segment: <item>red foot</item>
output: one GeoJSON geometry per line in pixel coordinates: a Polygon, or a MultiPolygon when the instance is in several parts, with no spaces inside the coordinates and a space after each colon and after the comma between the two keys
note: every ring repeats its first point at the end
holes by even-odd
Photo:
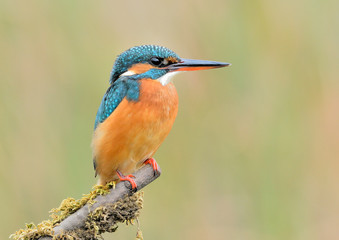
{"type": "Polygon", "coordinates": [[[132,189],[132,190],[136,190],[137,189],[137,185],[133,179],[131,179],[135,177],[132,175],[125,176],[118,170],[116,171],[118,176],[121,182],[122,181],[129,181],[131,185],[132,189]]]}
{"type": "Polygon", "coordinates": [[[146,164],[150,164],[152,167],[154,171],[154,174],[159,173],[158,169],[159,169],[158,165],[155,159],[154,158],[150,158],[148,159],[143,163],[146,164]]]}

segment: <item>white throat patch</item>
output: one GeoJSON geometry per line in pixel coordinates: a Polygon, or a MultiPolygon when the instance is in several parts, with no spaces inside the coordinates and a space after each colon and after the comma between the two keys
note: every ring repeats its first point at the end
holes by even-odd
{"type": "MultiPolygon", "coordinates": [[[[156,80],[160,82],[163,86],[167,85],[171,80],[172,77],[178,73],[180,72],[170,72],[168,73],[167,73],[161,77],[157,79],[156,80]]],[[[131,76],[137,74],[134,71],[130,70],[127,71],[120,75],[123,76],[131,76]]]]}
{"type": "Polygon", "coordinates": [[[168,84],[170,82],[172,77],[178,73],[180,72],[170,72],[168,73],[167,73],[161,77],[156,80],[158,81],[164,86],[168,84]]]}

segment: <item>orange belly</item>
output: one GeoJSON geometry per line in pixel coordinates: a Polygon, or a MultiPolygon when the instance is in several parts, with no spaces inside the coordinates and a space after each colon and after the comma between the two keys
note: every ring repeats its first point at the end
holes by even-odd
{"type": "Polygon", "coordinates": [[[131,174],[141,167],[144,161],[153,156],[170,131],[176,117],[178,108],[178,97],[174,85],[170,83],[164,86],[156,80],[146,79],[141,81],[139,101],[128,101],[125,97],[122,101],[109,117],[103,123],[99,124],[94,133],[92,142],[93,156],[96,160],[97,165],[96,170],[100,177],[99,184],[104,184],[110,181],[118,179],[116,175],[116,170],[120,170],[124,174],[131,174]]]}

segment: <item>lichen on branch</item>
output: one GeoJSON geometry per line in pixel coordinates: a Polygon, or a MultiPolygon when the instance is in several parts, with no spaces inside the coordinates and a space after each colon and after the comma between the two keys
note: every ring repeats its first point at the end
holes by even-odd
{"type": "MultiPolygon", "coordinates": [[[[89,214],[83,227],[54,236],[53,239],[97,239],[103,232],[114,232],[118,227],[117,223],[122,223],[131,224],[138,217],[143,206],[143,192],[137,192],[131,196],[127,195],[116,203],[98,207],[94,211],[89,214]]],[[[64,199],[59,207],[51,210],[50,220],[46,220],[36,225],[32,223],[26,224],[26,228],[18,230],[18,231],[10,236],[15,240],[22,240],[20,239],[29,240],[38,239],[44,236],[53,236],[54,232],[53,228],[59,224],[64,219],[75,212],[87,203],[93,204],[95,201],[94,199],[99,195],[106,195],[115,183],[110,183],[105,186],[95,186],[93,191],[88,194],[84,195],[81,199],[77,200],[70,198],[64,199]]]]}
{"type": "MultiPolygon", "coordinates": [[[[52,239],[78,239],[82,238],[97,239],[104,232],[115,232],[118,222],[123,222],[127,224],[133,223],[133,219],[135,219],[139,216],[143,201],[143,192],[132,193],[130,182],[125,182],[119,182],[116,186],[113,182],[105,186],[96,186],[89,194],[85,194],[81,199],[77,200],[70,198],[63,200],[59,208],[52,209],[50,219],[43,222],[37,225],[31,224],[27,224],[25,229],[21,229],[9,236],[15,240],[24,240],[39,239],[43,240],[52,239]]],[[[134,179],[138,187],[138,191],[159,177],[161,173],[160,166],[156,173],[148,163],[134,173],[134,179]]],[[[137,239],[142,239],[142,232],[138,230],[137,235],[137,239]]]]}

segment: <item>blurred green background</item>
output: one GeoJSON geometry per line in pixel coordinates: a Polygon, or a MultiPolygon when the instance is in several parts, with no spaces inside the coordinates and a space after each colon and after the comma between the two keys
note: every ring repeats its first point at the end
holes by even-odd
{"type": "MultiPolygon", "coordinates": [[[[144,44],[156,44],[168,47],[183,57],[232,62],[232,66],[226,69],[180,74],[174,81],[178,90],[180,101],[178,117],[172,131],[155,156],[163,171],[162,177],[145,189],[145,202],[140,221],[145,239],[230,239],[235,240],[308,239],[339,239],[339,160],[339,26],[339,1],[243,0],[131,1],[19,1],[1,0],[0,5],[0,122],[0,190],[0,238],[4,239],[28,222],[37,223],[47,218],[49,209],[58,206],[62,199],[70,196],[78,198],[89,191],[95,182],[90,145],[95,115],[103,94],[107,88],[109,75],[116,56],[129,47],[144,44]]],[[[121,225],[116,234],[105,235],[106,239],[134,239],[136,228],[121,225]]]]}

